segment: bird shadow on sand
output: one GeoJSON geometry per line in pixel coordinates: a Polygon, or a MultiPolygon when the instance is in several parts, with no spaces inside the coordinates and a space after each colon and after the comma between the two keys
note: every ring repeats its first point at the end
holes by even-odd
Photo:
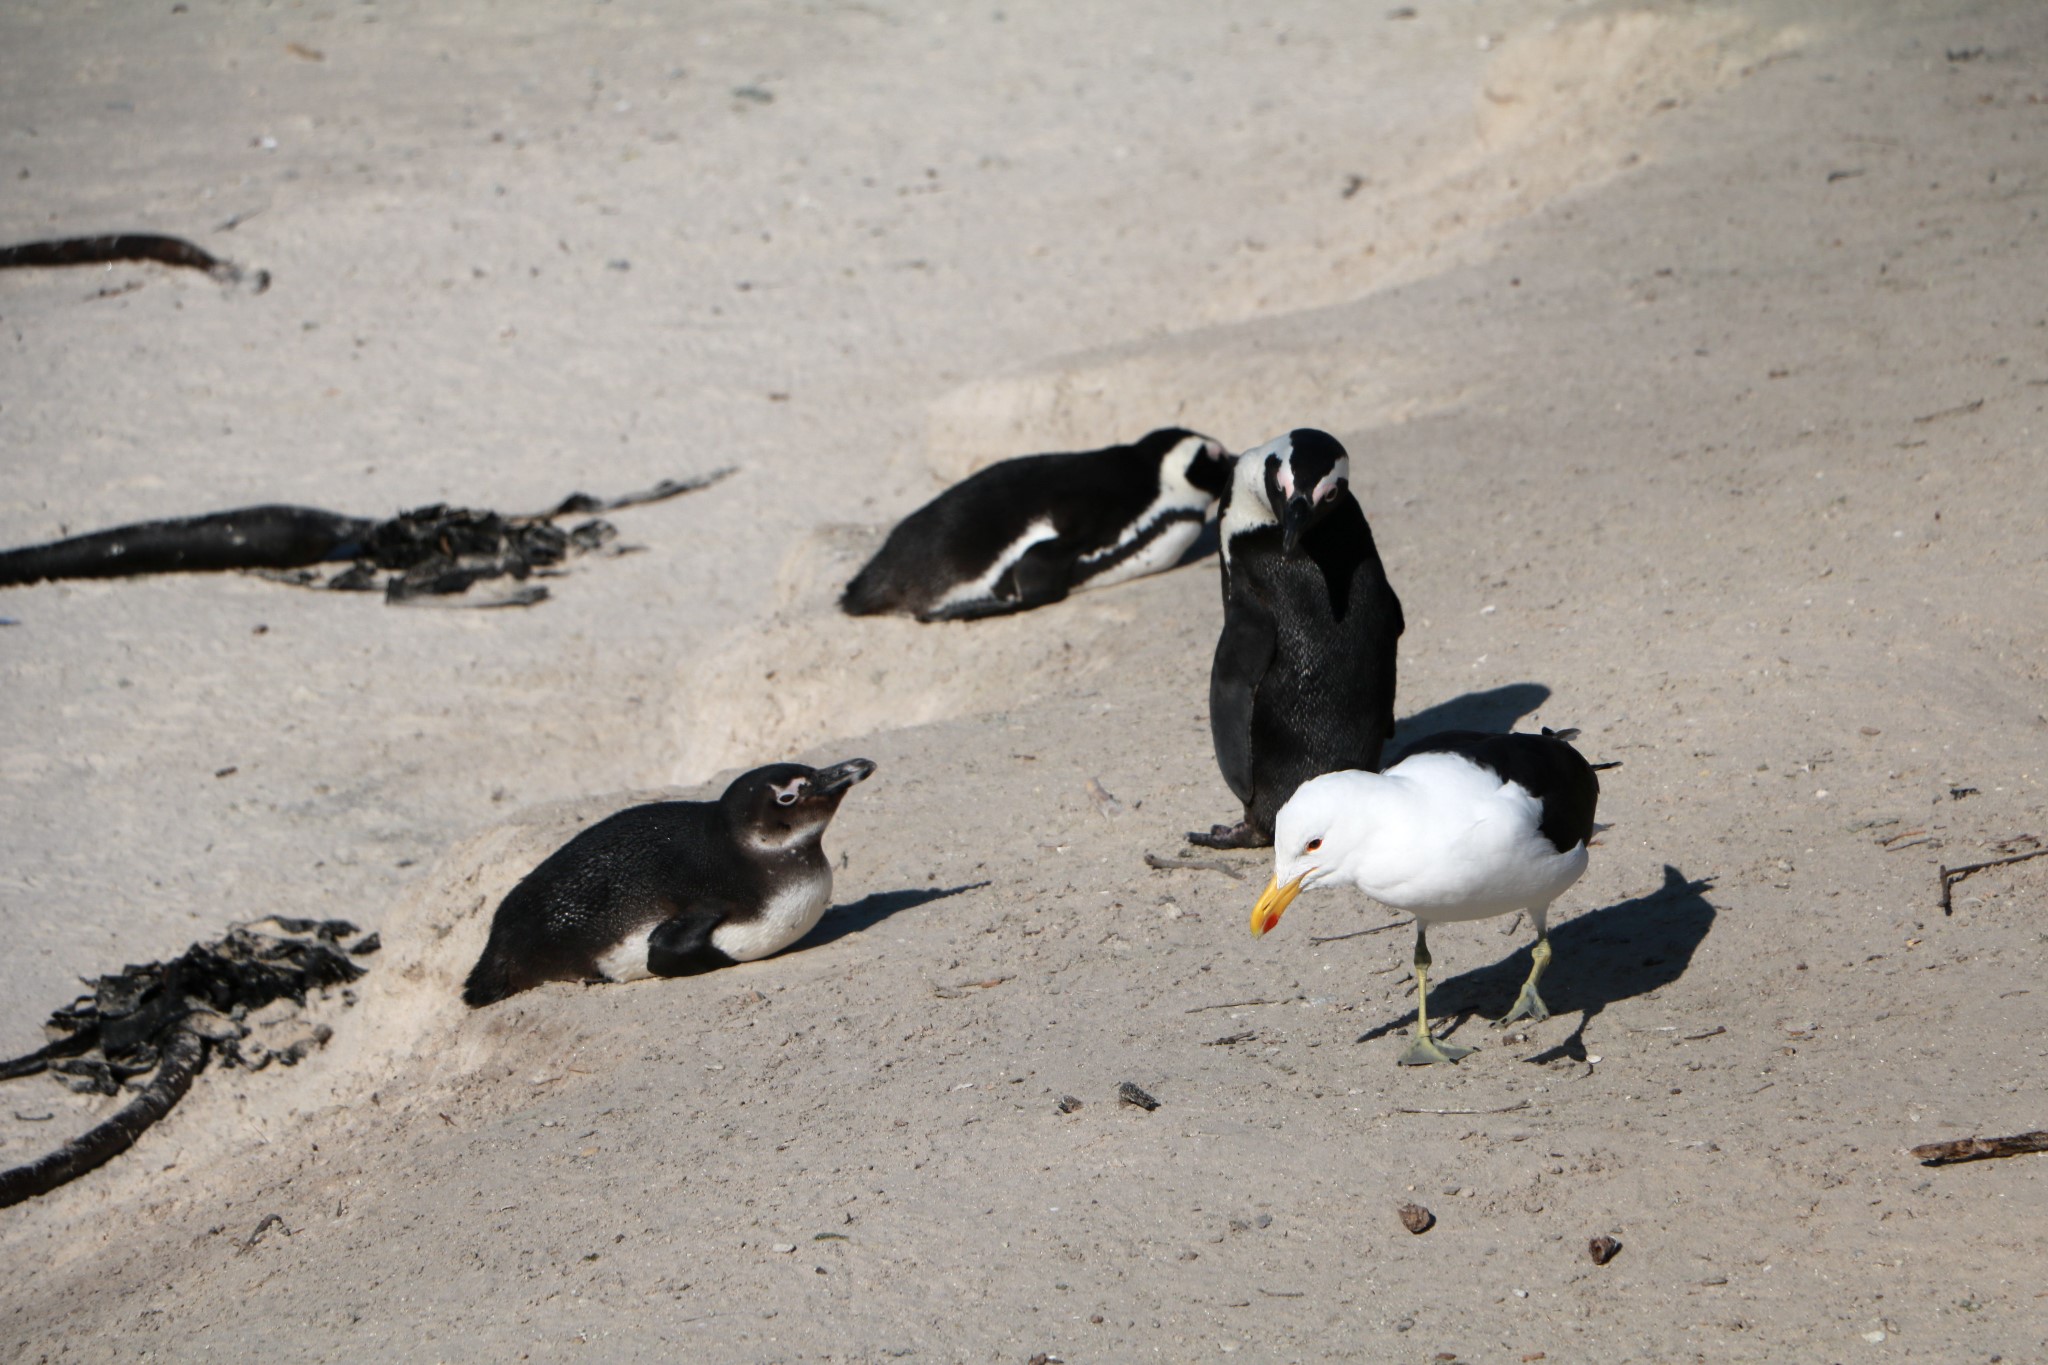
{"type": "MultiPolygon", "coordinates": [[[[1706,896],[1714,878],[1689,879],[1667,863],[1662,886],[1646,895],[1595,909],[1551,928],[1553,962],[1542,981],[1540,990],[1554,1017],[1578,1011],[1578,1024],[1563,1041],[1523,1060],[1541,1065],[1563,1058],[1586,1061],[1584,1034],[1588,1023],[1609,1005],[1644,994],[1675,982],[1686,971],[1692,956],[1713,925],[1717,912],[1706,896]]],[[[1433,1017],[1456,1018],[1453,1033],[1476,1015],[1493,1018],[1507,1011],[1529,970],[1531,947],[1526,943],[1499,962],[1433,982],[1429,998],[1433,1017]]],[[[1413,1026],[1413,1009],[1359,1036],[1361,1043],[1413,1026]]],[[[1432,945],[1439,964],[1457,946],[1441,929],[1439,941],[1432,945]]]]}
{"type": "Polygon", "coordinates": [[[1521,682],[1464,694],[1426,708],[1398,722],[1386,748],[1391,755],[1401,755],[1408,746],[1425,737],[1450,729],[1502,734],[1511,731],[1518,720],[1540,708],[1551,697],[1551,689],[1539,683],[1521,682]]]}
{"type": "Polygon", "coordinates": [[[853,903],[829,912],[812,932],[793,947],[792,951],[803,951],[824,946],[844,937],[870,928],[898,912],[989,886],[992,882],[984,880],[947,888],[919,888],[873,893],[853,903]]]}

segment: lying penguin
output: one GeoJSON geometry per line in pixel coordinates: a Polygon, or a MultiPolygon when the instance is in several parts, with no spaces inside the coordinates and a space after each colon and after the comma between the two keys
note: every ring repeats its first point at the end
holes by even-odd
{"type": "Polygon", "coordinates": [[[498,906],[483,954],[466,981],[463,997],[472,1008],[486,1005],[549,981],[621,981],[687,975],[773,955],[814,928],[830,902],[833,875],[820,839],[846,792],[876,769],[867,759],[851,759],[820,770],[786,762],[758,768],[735,779],[716,802],[656,802],[620,811],[581,832],[529,873],[498,906]]]}
{"type": "Polygon", "coordinates": [[[910,614],[922,621],[970,619],[1015,612],[1063,600],[1072,590],[1121,582],[1173,566],[1197,539],[1211,508],[1228,486],[1232,459],[1218,442],[1190,431],[1174,428],[1154,431],[1135,443],[1093,451],[1034,455],[1005,460],[971,475],[904,519],[845,589],[840,605],[849,615],[910,614]]]}
{"type": "Polygon", "coordinates": [[[1270,846],[1278,812],[1302,782],[1332,770],[1377,771],[1393,725],[1397,643],[1405,625],[1400,602],[1389,584],[1365,516],[1349,488],[1349,457],[1339,441],[1317,429],[1297,429],[1239,457],[1221,518],[1223,625],[1213,659],[1210,693],[1211,732],[1222,775],[1245,809],[1243,821],[1187,836],[1195,844],[1219,848],[1270,846]]]}

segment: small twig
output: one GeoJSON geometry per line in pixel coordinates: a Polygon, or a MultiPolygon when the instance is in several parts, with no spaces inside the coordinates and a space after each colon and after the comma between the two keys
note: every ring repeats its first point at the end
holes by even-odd
{"type": "Polygon", "coordinates": [[[1403,926],[1410,921],[1398,920],[1370,928],[1333,936],[1310,936],[1308,941],[1313,946],[1363,936],[1375,934],[1403,926]]]}
{"type": "Polygon", "coordinates": [[[1287,1299],[1306,1298],[1306,1291],[1273,1291],[1261,1288],[1258,1292],[1269,1297],[1287,1299]]]}
{"type": "Polygon", "coordinates": [[[1525,1099],[1508,1106],[1498,1108],[1476,1109],[1433,1109],[1395,1108],[1391,1112],[1415,1115],[1457,1116],[1495,1115],[1524,1110],[1530,1107],[1530,1101],[1525,1099]]]}
{"type": "Polygon", "coordinates": [[[1927,834],[1925,826],[1912,829],[1885,836],[1877,841],[1882,845],[1889,845],[1897,841],[1927,834]]]}
{"type": "Polygon", "coordinates": [[[241,1244],[237,1254],[244,1254],[255,1245],[269,1228],[276,1226],[283,1228],[286,1236],[294,1235],[279,1213],[272,1213],[264,1216],[259,1222],[248,1238],[241,1244]]]}
{"type": "Polygon", "coordinates": [[[1717,1026],[1705,1032],[1687,1036],[1681,1041],[1697,1041],[1719,1036],[1727,1032],[1726,1026],[1717,1026]]]}
{"type": "Polygon", "coordinates": [[[1091,777],[1085,783],[1086,792],[1104,817],[1112,819],[1122,815],[1125,809],[1122,803],[1105,789],[1097,778],[1091,777]]]}
{"type": "Polygon", "coordinates": [[[1209,859],[1167,858],[1148,852],[1144,856],[1145,865],[1156,870],[1203,870],[1220,872],[1235,880],[1243,881],[1243,874],[1240,870],[1221,860],[1209,859]]]}
{"type": "Polygon", "coordinates": [[[2032,851],[1954,868],[1940,866],[1939,871],[1941,883],[1940,906],[1945,916],[1952,915],[1952,887],[1973,873],[1991,868],[2025,861],[2039,857],[2048,856],[2048,847],[2032,851]]]}
{"type": "Polygon", "coordinates": [[[1913,418],[1913,424],[1927,424],[1949,417],[1965,415],[1976,412],[1984,405],[1985,399],[1979,398],[1958,405],[1913,418]]]}
{"type": "Polygon", "coordinates": [[[1280,1004],[1285,1002],[1263,999],[1249,1000],[1223,1003],[1194,1007],[1184,1010],[1185,1013],[1194,1013],[1217,1009],[1227,1009],[1257,1006],[1268,1006],[1280,1004]]]}
{"type": "Polygon", "coordinates": [[[2020,1134],[1990,1139],[1973,1138],[1919,1145],[1911,1148],[1911,1155],[1926,1165],[1940,1165],[1966,1161],[2006,1157],[2048,1151],[2048,1131],[2036,1130],[2020,1134]]]}

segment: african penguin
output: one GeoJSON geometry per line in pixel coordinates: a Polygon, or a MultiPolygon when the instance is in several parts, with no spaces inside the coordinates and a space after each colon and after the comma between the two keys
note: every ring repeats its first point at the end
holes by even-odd
{"type": "Polygon", "coordinates": [[[1417,1025],[1404,1065],[1456,1061],[1473,1050],[1437,1040],[1429,1031],[1427,927],[1525,911],[1537,932],[1531,971],[1502,1024],[1549,1017],[1537,985],[1552,956],[1547,931],[1548,907],[1586,870],[1599,792],[1596,770],[1569,743],[1577,732],[1544,730],[1541,735],[1446,732],[1424,738],[1382,773],[1338,770],[1304,782],[1278,813],[1273,879],[1252,912],[1253,935],[1270,931],[1299,891],[1348,884],[1390,908],[1411,913],[1418,924],[1413,966],[1417,981],[1417,1025]]]}
{"type": "Polygon", "coordinates": [[[852,759],[821,769],[786,763],[761,767],[737,777],[717,801],[652,803],[617,812],[578,834],[540,864],[509,892],[496,911],[483,954],[466,981],[463,997],[470,1006],[484,1006],[548,981],[621,981],[692,974],[777,953],[810,931],[829,905],[833,873],[819,841],[846,792],[876,768],[868,759],[852,759]]]}
{"type": "Polygon", "coordinates": [[[1210,714],[1215,750],[1225,782],[1245,807],[1243,821],[1188,835],[1193,843],[1220,848],[1269,846],[1279,809],[1304,780],[1339,769],[1376,770],[1393,727],[1397,640],[1405,627],[1401,606],[1385,575],[1368,523],[1349,487],[1349,459],[1341,443],[1320,430],[1297,429],[1239,457],[1221,517],[1223,624],[1211,667],[1210,714]]]}
{"type": "Polygon", "coordinates": [[[1173,427],[1156,431],[1131,444],[1093,451],[1017,457],[988,467],[950,488],[895,526],[877,555],[849,582],[840,604],[849,615],[905,613],[924,621],[968,619],[1015,612],[1059,601],[1075,589],[1116,583],[1173,566],[1197,539],[1210,509],[1227,487],[1232,462],[1219,442],[1173,427]]]}

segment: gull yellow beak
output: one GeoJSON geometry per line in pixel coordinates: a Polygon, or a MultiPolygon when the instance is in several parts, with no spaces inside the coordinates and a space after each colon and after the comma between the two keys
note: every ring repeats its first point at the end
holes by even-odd
{"type": "Polygon", "coordinates": [[[1252,913],[1250,927],[1254,936],[1262,936],[1276,926],[1285,911],[1299,892],[1303,881],[1308,874],[1304,872],[1283,887],[1277,880],[1277,876],[1271,880],[1259,899],[1252,913]]]}

